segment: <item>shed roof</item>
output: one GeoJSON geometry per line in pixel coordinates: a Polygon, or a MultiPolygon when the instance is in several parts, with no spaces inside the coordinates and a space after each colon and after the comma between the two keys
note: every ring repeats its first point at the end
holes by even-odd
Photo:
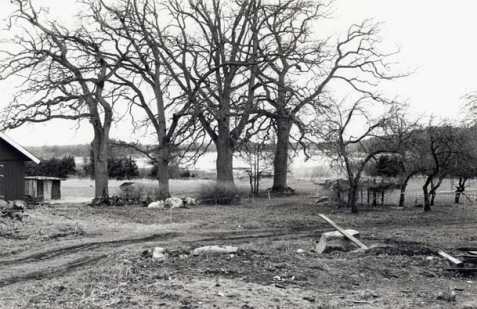
{"type": "Polygon", "coordinates": [[[26,157],[30,160],[38,164],[40,163],[40,159],[35,156],[27,150],[18,144],[10,138],[4,134],[5,133],[0,132],[0,138],[9,144],[26,157]]]}
{"type": "Polygon", "coordinates": [[[25,179],[28,180],[51,180],[64,181],[67,179],[65,178],[54,177],[44,176],[25,176],[25,179]]]}

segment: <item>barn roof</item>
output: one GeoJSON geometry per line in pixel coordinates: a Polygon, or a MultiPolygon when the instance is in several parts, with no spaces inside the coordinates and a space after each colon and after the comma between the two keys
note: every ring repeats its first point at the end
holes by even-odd
{"type": "Polygon", "coordinates": [[[21,146],[4,134],[5,133],[0,132],[0,138],[9,144],[25,156],[30,160],[38,164],[40,163],[40,159],[35,156],[27,150],[21,146]]]}

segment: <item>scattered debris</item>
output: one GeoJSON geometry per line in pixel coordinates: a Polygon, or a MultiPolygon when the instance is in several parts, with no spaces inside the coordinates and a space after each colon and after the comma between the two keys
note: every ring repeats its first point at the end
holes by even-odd
{"type": "Polygon", "coordinates": [[[238,247],[228,246],[222,246],[215,245],[211,246],[206,246],[197,248],[192,251],[192,254],[198,256],[196,255],[205,254],[221,254],[228,253],[226,254],[234,253],[238,252],[238,247]]]}
{"type": "MultiPolygon", "coordinates": [[[[326,253],[337,250],[342,251],[350,251],[356,248],[354,244],[347,238],[341,233],[337,231],[332,231],[334,232],[329,232],[323,233],[321,237],[319,242],[314,250],[319,254],[326,253]]],[[[360,237],[359,231],[349,229],[344,231],[348,234],[358,238],[360,237]]]]}
{"type": "Polygon", "coordinates": [[[344,230],[335,223],[330,219],[326,216],[322,214],[319,214],[319,216],[331,225],[339,232],[354,243],[359,247],[362,249],[367,250],[368,250],[368,247],[361,242],[352,235],[351,235],[344,230]]]}
{"type": "Polygon", "coordinates": [[[14,220],[23,221],[23,217],[26,216],[24,212],[26,208],[26,203],[23,201],[18,200],[12,201],[7,202],[2,199],[0,199],[0,218],[8,218],[12,220],[14,220]]]}
{"type": "Polygon", "coordinates": [[[456,295],[455,291],[451,291],[450,293],[446,292],[439,292],[438,296],[437,294],[437,299],[444,300],[451,302],[455,302],[456,300],[456,295]]]}
{"type": "Polygon", "coordinates": [[[316,206],[323,203],[327,202],[331,199],[328,198],[330,197],[325,196],[321,197],[315,200],[313,205],[316,206]]]}
{"type": "Polygon", "coordinates": [[[304,296],[303,299],[308,301],[311,302],[315,302],[315,297],[313,296],[304,296]]]}
{"type": "Polygon", "coordinates": [[[446,259],[456,266],[460,267],[461,265],[462,267],[464,263],[458,259],[440,250],[436,252],[438,253],[437,254],[442,257],[446,259]]]}
{"type": "Polygon", "coordinates": [[[197,199],[189,197],[187,197],[183,199],[183,202],[185,205],[192,206],[198,205],[198,203],[197,199]]]}

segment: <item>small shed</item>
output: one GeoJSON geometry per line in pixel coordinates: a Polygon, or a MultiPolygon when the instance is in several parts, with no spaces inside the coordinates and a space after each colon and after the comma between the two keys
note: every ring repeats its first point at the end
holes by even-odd
{"type": "Polygon", "coordinates": [[[7,200],[25,200],[25,161],[32,161],[38,164],[41,161],[35,156],[4,134],[0,132],[0,198],[7,200]]]}
{"type": "Polygon", "coordinates": [[[36,200],[48,200],[61,199],[61,181],[66,179],[54,177],[38,176],[26,176],[25,179],[25,194],[30,196],[36,200]]]}

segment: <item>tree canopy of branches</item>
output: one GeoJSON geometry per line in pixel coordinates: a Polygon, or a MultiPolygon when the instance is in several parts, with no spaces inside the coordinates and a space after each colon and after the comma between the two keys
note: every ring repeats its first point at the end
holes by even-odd
{"type": "Polygon", "coordinates": [[[107,83],[119,67],[121,59],[110,60],[107,56],[107,52],[102,49],[102,37],[94,35],[98,29],[83,22],[81,26],[74,30],[70,30],[65,26],[53,21],[47,21],[47,11],[34,7],[32,1],[14,0],[17,9],[10,17],[10,29],[19,29],[25,35],[17,35],[1,52],[0,74],[2,79],[12,77],[21,79],[23,83],[20,89],[4,112],[2,129],[12,129],[27,123],[36,123],[59,119],[75,120],[88,119],[93,128],[94,136],[92,143],[95,159],[95,195],[98,197],[108,193],[107,158],[107,147],[113,116],[113,107],[121,90],[107,83]]]}
{"type": "Polygon", "coordinates": [[[351,26],[345,36],[333,44],[330,39],[317,39],[312,36],[314,30],[326,26],[331,3],[327,1],[300,1],[296,0],[262,7],[264,11],[270,11],[261,31],[259,48],[261,53],[275,56],[266,58],[267,63],[258,76],[263,85],[263,94],[258,96],[260,102],[258,115],[264,115],[272,119],[277,135],[277,143],[275,151],[273,191],[282,191],[287,189],[287,170],[289,145],[300,145],[303,149],[307,149],[306,138],[310,136],[311,130],[307,124],[310,120],[310,115],[326,113],[326,95],[332,83],[345,87],[340,91],[350,91],[372,97],[377,101],[384,101],[376,89],[380,81],[394,79],[405,75],[392,72],[386,60],[392,55],[379,52],[379,25],[366,21],[351,26]],[[293,135],[291,131],[294,125],[298,131],[293,135]],[[290,139],[294,139],[294,143],[290,143],[290,139]]]}

